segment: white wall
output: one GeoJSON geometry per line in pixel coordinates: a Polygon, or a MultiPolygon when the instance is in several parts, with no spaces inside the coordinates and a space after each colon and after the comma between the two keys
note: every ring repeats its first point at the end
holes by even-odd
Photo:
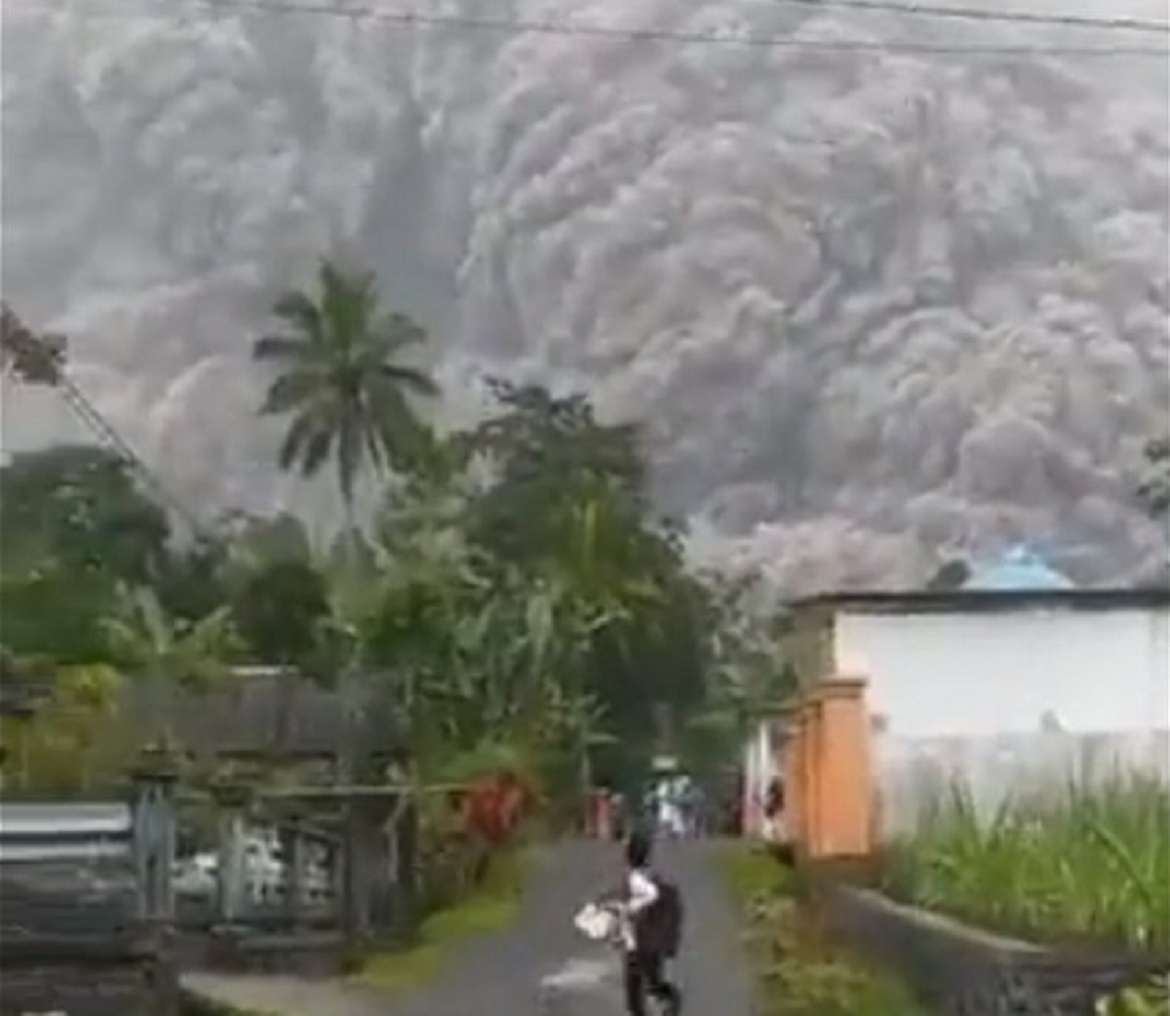
{"type": "Polygon", "coordinates": [[[833,634],[837,670],[867,675],[870,710],[887,718],[889,733],[899,737],[967,736],[1039,731],[1044,713],[1053,713],[1063,729],[1072,732],[1115,732],[1166,729],[1170,724],[1170,611],[1133,609],[1112,611],[1046,610],[933,614],[838,614],[833,634]]]}
{"type": "Polygon", "coordinates": [[[992,737],[900,738],[886,733],[875,740],[875,760],[882,831],[886,835],[913,832],[924,807],[936,802],[960,785],[981,817],[990,820],[1008,795],[1061,792],[1073,782],[1081,788],[1106,785],[1120,773],[1137,770],[1170,782],[1170,731],[1105,734],[1006,734],[992,737]]]}
{"type": "Polygon", "coordinates": [[[863,673],[868,679],[869,709],[885,718],[885,729],[874,737],[875,778],[884,835],[912,829],[922,808],[956,782],[964,784],[980,811],[989,816],[1009,796],[1046,788],[1062,788],[1072,780],[1091,784],[1108,778],[1119,769],[1132,767],[1168,778],[1170,767],[1170,610],[1036,610],[972,614],[839,614],[834,629],[835,664],[839,672],[863,673]],[[1044,715],[1056,717],[1062,732],[1040,732],[1044,715]]]}
{"type": "Polygon", "coordinates": [[[759,836],[762,831],[762,803],[769,784],[777,773],[777,762],[772,740],[770,722],[761,721],[745,747],[744,764],[744,799],[743,803],[744,833],[750,836],[759,836]]]}

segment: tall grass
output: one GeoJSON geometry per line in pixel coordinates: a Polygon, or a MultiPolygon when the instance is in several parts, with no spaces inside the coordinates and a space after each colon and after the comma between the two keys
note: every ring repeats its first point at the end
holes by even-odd
{"type": "Polygon", "coordinates": [[[969,790],[959,784],[924,812],[915,834],[892,846],[887,874],[891,890],[920,904],[989,927],[1048,941],[1101,941],[1143,950],[1170,948],[1170,791],[1162,781],[1138,774],[1119,774],[1092,787],[1069,784],[1050,793],[1016,797],[1003,804],[993,816],[980,818],[969,790]]]}
{"type": "Polygon", "coordinates": [[[838,949],[825,937],[811,912],[796,901],[791,875],[767,852],[740,843],[727,850],[723,858],[723,874],[729,893],[743,911],[744,942],[757,982],[757,1005],[754,1011],[767,1016],[922,1016],[903,984],[891,974],[838,949]]]}

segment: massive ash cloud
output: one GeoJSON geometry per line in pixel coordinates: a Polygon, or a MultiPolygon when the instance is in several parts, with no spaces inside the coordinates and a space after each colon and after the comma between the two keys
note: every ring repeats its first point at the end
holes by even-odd
{"type": "MultiPolygon", "coordinates": [[[[1154,58],[994,57],[695,44],[403,27],[382,21],[238,12],[157,17],[140,0],[6,7],[4,12],[3,294],[34,323],[70,332],[79,383],[197,506],[314,499],[271,469],[274,429],[253,419],[259,387],[247,354],[274,291],[307,281],[316,255],[331,250],[375,266],[390,298],[441,336],[441,366],[457,399],[485,369],[587,385],[607,412],[646,421],[664,508],[696,520],[703,551],[725,561],[761,561],[788,587],[914,581],[942,547],[978,550],[1029,539],[1086,580],[1118,580],[1166,554],[1162,536],[1132,500],[1130,474],[1145,436],[1165,428],[1170,401],[1167,61],[1154,58]]],[[[770,2],[517,0],[494,16],[699,32],[734,30],[806,41],[911,39],[923,45],[1148,45],[1150,38],[894,18],[770,2]]],[[[5,447],[63,437],[66,425],[47,394],[5,390],[5,447]]],[[[447,0],[432,13],[483,15],[474,0],[447,0]]]]}

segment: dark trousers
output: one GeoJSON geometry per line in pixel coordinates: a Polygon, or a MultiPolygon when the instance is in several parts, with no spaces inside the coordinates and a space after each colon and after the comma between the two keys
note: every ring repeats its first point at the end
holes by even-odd
{"type": "Polygon", "coordinates": [[[628,1016],[647,1016],[646,1000],[649,996],[666,1005],[666,1013],[678,1012],[679,998],[678,989],[666,979],[664,971],[665,961],[661,954],[637,951],[625,954],[624,983],[628,1016]]]}

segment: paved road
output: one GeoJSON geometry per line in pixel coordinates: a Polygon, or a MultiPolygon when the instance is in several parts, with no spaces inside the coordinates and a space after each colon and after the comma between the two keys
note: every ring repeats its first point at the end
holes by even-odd
{"type": "MultiPolygon", "coordinates": [[[[616,847],[575,841],[555,848],[541,863],[514,926],[504,933],[471,942],[453,958],[440,982],[409,996],[388,996],[332,981],[309,981],[288,977],[195,975],[184,979],[187,987],[239,1007],[273,1012],[285,1016],[608,1016],[621,1015],[617,961],[610,951],[583,941],[573,930],[570,918],[583,901],[615,882],[619,857],[616,847]]],[[[688,940],[676,966],[676,976],[686,992],[688,1016],[750,1016],[750,981],[739,955],[736,920],[719,880],[712,843],[662,843],[656,865],[679,884],[685,896],[688,940]]]]}

